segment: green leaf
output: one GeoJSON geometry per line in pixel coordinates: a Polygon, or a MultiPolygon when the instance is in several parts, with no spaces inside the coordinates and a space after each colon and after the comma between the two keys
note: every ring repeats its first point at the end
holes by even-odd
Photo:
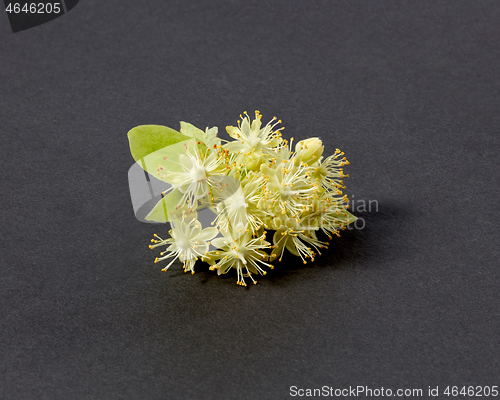
{"type": "Polygon", "coordinates": [[[185,135],[193,138],[204,143],[206,147],[212,149],[214,145],[218,146],[222,145],[220,139],[217,137],[218,129],[217,127],[207,128],[203,131],[191,124],[183,121],[180,122],[181,127],[180,132],[185,135]]]}
{"type": "Polygon", "coordinates": [[[206,130],[205,134],[204,139],[205,144],[210,148],[213,148],[214,145],[219,146],[223,145],[222,144],[220,138],[217,137],[218,129],[217,127],[213,127],[211,128],[206,130]]]}
{"type": "Polygon", "coordinates": [[[145,218],[148,221],[162,223],[178,218],[177,212],[179,202],[182,198],[182,194],[178,190],[174,190],[160,200],[145,218]]]}
{"type": "Polygon", "coordinates": [[[145,218],[148,221],[162,223],[180,219],[184,216],[195,216],[198,211],[208,208],[216,215],[218,215],[213,203],[208,195],[201,199],[197,205],[194,208],[182,202],[183,194],[177,189],[175,189],[162,198],[152,209],[145,218]]]}
{"type": "MultiPolygon", "coordinates": [[[[185,152],[188,146],[195,142],[195,139],[184,135],[168,127],[156,125],[141,125],[128,132],[129,141],[131,152],[133,157],[144,170],[159,179],[168,182],[164,175],[167,171],[174,172],[180,172],[183,170],[178,163],[179,156],[185,152]],[[158,170],[160,166],[164,167],[163,172],[158,170]]],[[[196,146],[203,150],[207,148],[200,144],[196,146]]]]}
{"type": "Polygon", "coordinates": [[[180,132],[184,135],[195,138],[199,140],[203,140],[204,132],[198,128],[191,124],[183,121],[179,121],[181,126],[180,132]]]}
{"type": "Polygon", "coordinates": [[[167,178],[168,172],[182,172],[183,170],[179,162],[179,156],[186,153],[187,147],[193,149],[194,139],[187,139],[189,140],[179,142],[162,148],[149,154],[139,161],[138,164],[147,172],[156,178],[166,182],[169,182],[167,178]]]}
{"type": "Polygon", "coordinates": [[[139,161],[148,155],[163,148],[189,139],[190,138],[168,127],[157,125],[141,125],[134,128],[128,132],[128,136],[131,153],[134,159],[134,160],[139,161]]]}

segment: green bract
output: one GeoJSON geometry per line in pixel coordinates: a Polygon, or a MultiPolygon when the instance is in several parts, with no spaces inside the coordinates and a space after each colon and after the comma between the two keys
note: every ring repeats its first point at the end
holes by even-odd
{"type": "Polygon", "coordinates": [[[148,155],[164,148],[189,139],[190,138],[172,129],[165,126],[155,125],[141,125],[134,128],[128,132],[128,136],[131,153],[134,160],[138,162],[148,155]]]}

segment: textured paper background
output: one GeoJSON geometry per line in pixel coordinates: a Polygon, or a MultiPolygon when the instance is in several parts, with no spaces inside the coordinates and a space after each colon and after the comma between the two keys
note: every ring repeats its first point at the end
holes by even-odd
{"type": "Polygon", "coordinates": [[[0,399],[122,399],[211,398],[288,399],[289,387],[354,386],[425,389],[430,385],[500,385],[500,289],[498,214],[500,126],[500,5],[497,1],[373,2],[101,1],[87,0],[63,17],[33,29],[11,34],[6,14],[0,17],[0,84],[1,160],[0,399]],[[147,249],[150,238],[164,228],[136,221],[128,192],[127,172],[132,162],[125,133],[139,124],[161,124],[179,128],[178,121],[188,121],[200,127],[233,125],[242,111],[258,110],[269,120],[275,115],[283,120],[285,137],[322,137],[328,154],[341,147],[350,161],[347,193],[356,199],[378,200],[379,211],[356,213],[366,221],[365,230],[345,232],[315,264],[304,266],[290,257],[257,285],[246,289],[237,286],[233,275],[221,279],[200,265],[194,276],[184,274],[178,264],[165,274],[153,262],[157,252],[147,249]]]}

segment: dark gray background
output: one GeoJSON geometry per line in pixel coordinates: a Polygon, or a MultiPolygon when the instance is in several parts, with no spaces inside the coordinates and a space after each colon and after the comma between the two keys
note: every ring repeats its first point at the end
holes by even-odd
{"type": "Polygon", "coordinates": [[[6,14],[0,15],[0,80],[1,166],[0,399],[228,398],[271,399],[289,398],[289,387],[356,386],[427,389],[428,385],[500,385],[500,316],[498,228],[500,101],[500,3],[496,1],[381,2],[283,1],[266,2],[109,1],[86,0],[64,16],[41,26],[12,35],[6,14]],[[161,124],[177,128],[181,119],[201,127],[234,125],[240,113],[257,109],[269,120],[275,115],[283,120],[286,138],[322,137],[328,154],[341,147],[350,161],[347,193],[357,199],[378,200],[379,211],[356,213],[366,221],[365,230],[345,232],[315,264],[305,266],[290,257],[256,285],[246,289],[236,285],[235,275],[219,278],[200,264],[194,276],[184,274],[177,263],[165,274],[153,262],[157,252],[147,249],[153,233],[163,233],[166,227],[140,223],[134,218],[128,190],[127,172],[132,162],[125,133],[139,124],[161,124]]]}

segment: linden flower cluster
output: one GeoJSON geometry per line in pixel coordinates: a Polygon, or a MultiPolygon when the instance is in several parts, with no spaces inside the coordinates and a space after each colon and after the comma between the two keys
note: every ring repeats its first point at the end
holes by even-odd
{"type": "Polygon", "coordinates": [[[177,192],[179,200],[176,204],[170,237],[163,239],[156,234],[149,248],[167,247],[154,262],[169,260],[166,270],[178,259],[183,265],[184,271],[194,273],[197,260],[210,263],[210,269],[221,275],[236,269],[237,284],[246,286],[248,281],[256,283],[255,275],[266,275],[266,269],[273,269],[273,260],[282,261],[285,250],[301,258],[304,264],[315,259],[329,244],[321,237],[320,230],[329,240],[357,218],[347,211],[348,200],[341,190],[345,188],[343,179],[348,177],[342,168],[350,163],[338,148],[332,156],[323,157],[324,146],[319,138],[315,137],[299,141],[293,147],[293,137],[289,142],[281,136],[283,128],[275,128],[282,122],[275,117],[264,126],[261,121],[263,116],[257,110],[252,121],[246,112],[241,116],[237,126],[227,126],[227,133],[235,140],[225,141],[218,138],[216,127],[204,132],[187,123],[181,123],[181,133],[194,139],[186,145],[178,158],[176,171],[159,164],[157,175],[172,185],[169,193],[177,192]],[[197,214],[208,207],[216,216],[209,227],[203,228],[197,214]],[[267,238],[268,231],[273,231],[271,238],[267,238]]]}

